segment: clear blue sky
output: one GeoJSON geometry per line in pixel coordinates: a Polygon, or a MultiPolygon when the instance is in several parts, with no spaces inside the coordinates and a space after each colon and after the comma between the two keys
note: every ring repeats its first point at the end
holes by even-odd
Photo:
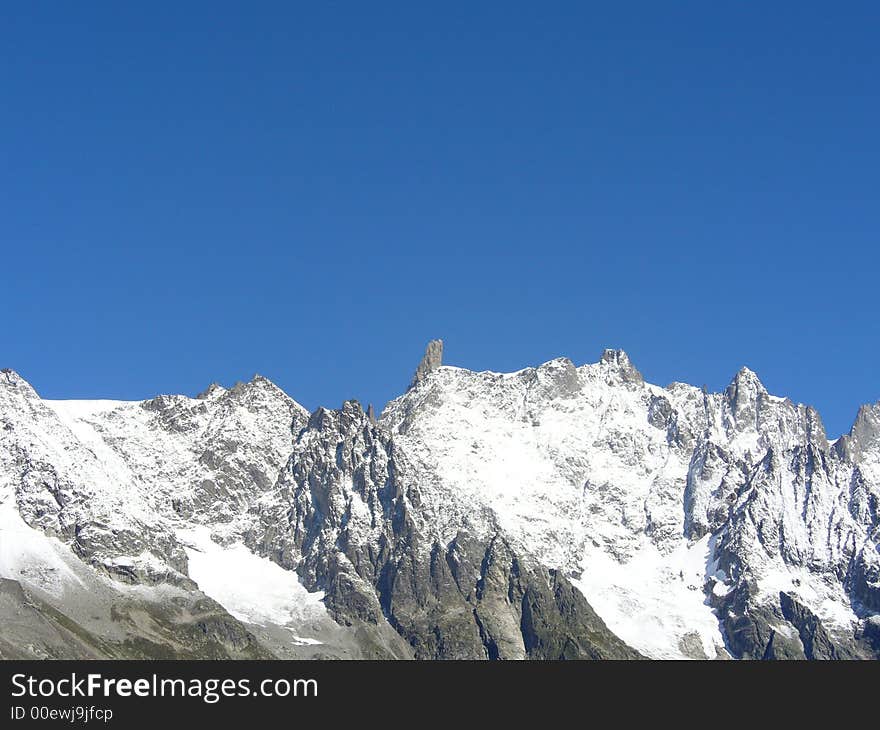
{"type": "Polygon", "coordinates": [[[876,3],[542,3],[112,3],[24,2],[4,6],[0,32],[0,289],[2,293],[0,364],[20,371],[46,397],[142,398],[161,392],[197,393],[213,379],[228,384],[260,371],[310,408],[354,397],[380,405],[404,390],[428,338],[445,338],[448,363],[476,369],[512,370],[565,354],[579,363],[596,361],[605,346],[622,347],[652,382],[682,380],[720,390],[744,363],[758,372],[770,391],[818,406],[832,434],[848,429],[859,404],[880,398],[878,322],[880,119],[880,6],[876,3]]]}

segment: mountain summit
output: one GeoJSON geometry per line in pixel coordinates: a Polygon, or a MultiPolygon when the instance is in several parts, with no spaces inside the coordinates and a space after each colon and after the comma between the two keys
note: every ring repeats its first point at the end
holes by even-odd
{"type": "Polygon", "coordinates": [[[417,368],[410,386],[410,388],[416,387],[420,383],[432,372],[442,365],[443,349],[443,340],[436,339],[429,342],[425,352],[417,368]]]}

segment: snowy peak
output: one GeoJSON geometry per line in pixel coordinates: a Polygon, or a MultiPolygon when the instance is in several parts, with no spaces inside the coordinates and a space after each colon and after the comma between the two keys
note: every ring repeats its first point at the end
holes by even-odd
{"type": "MultiPolygon", "coordinates": [[[[527,401],[538,400],[549,398],[568,398],[573,396],[580,390],[581,386],[578,370],[570,359],[562,357],[547,362],[532,370],[526,371],[529,383],[527,401]]],[[[505,382],[503,377],[501,383],[505,382]]]]}
{"type": "MultiPolygon", "coordinates": [[[[862,407],[850,433],[830,450],[816,409],[769,394],[752,370],[743,368],[720,394],[678,383],[664,388],[645,382],[624,351],[607,349],[596,363],[577,366],[565,357],[507,374],[442,366],[442,342],[430,342],[410,388],[386,406],[377,422],[356,400],[309,413],[260,375],[227,389],[215,383],[197,398],[169,394],[141,402],[43,401],[17,373],[0,372],[0,505],[28,529],[53,537],[79,560],[119,583],[204,591],[246,615],[263,599],[230,594],[214,579],[227,555],[245,570],[268,558],[278,570],[295,571],[309,590],[325,592],[324,606],[341,625],[371,626],[372,638],[393,656],[534,657],[536,623],[529,628],[523,595],[568,595],[563,613],[611,634],[649,657],[844,657],[871,654],[863,638],[880,621],[880,404],[862,407]]],[[[263,585],[285,585],[266,599],[289,607],[282,593],[297,594],[269,565],[263,585]]],[[[580,629],[568,623],[562,634],[577,641],[580,629]]],[[[601,651],[628,652],[610,642],[601,651]]],[[[552,626],[564,626],[553,608],[552,626]]]]}
{"type": "Polygon", "coordinates": [[[221,396],[227,390],[217,382],[213,382],[203,391],[196,396],[196,399],[201,400],[206,400],[211,398],[221,396]]]}
{"type": "Polygon", "coordinates": [[[335,410],[324,407],[319,407],[308,417],[307,428],[316,431],[324,431],[338,429],[345,431],[361,426],[369,422],[369,417],[364,411],[359,401],[352,399],[345,401],[340,409],[335,410]]]}
{"type": "Polygon", "coordinates": [[[813,406],[795,403],[789,399],[770,394],[755,373],[747,368],[742,368],[724,392],[719,413],[728,438],[732,438],[740,447],[746,446],[751,438],[754,455],[771,446],[783,450],[797,445],[804,446],[811,445],[823,451],[828,449],[827,435],[820,415],[813,406]]]}
{"type": "Polygon", "coordinates": [[[861,406],[849,434],[843,436],[840,441],[841,448],[849,459],[859,460],[871,454],[880,457],[880,402],[873,404],[868,404],[861,406]]]}
{"type": "Polygon", "coordinates": [[[159,414],[165,426],[171,430],[186,430],[190,425],[194,425],[206,414],[230,416],[241,408],[256,417],[284,412],[294,419],[304,422],[308,416],[308,411],[267,378],[256,375],[249,381],[236,383],[228,389],[216,383],[211,384],[207,389],[194,398],[182,395],[161,395],[139,403],[140,408],[159,414]]]}
{"type": "Polygon", "coordinates": [[[267,379],[258,377],[227,390],[215,386],[203,400],[180,395],[163,395],[144,401],[43,401],[19,378],[13,381],[15,388],[0,387],[0,478],[0,488],[8,484],[26,524],[71,539],[79,556],[108,575],[144,582],[173,581],[186,583],[186,556],[176,536],[180,521],[211,525],[234,536],[251,503],[274,484],[292,448],[293,434],[305,424],[307,412],[267,379]],[[19,396],[13,399],[3,397],[10,392],[19,396]],[[22,391],[34,397],[20,398],[22,391]]]}
{"type": "Polygon", "coordinates": [[[15,371],[11,369],[2,369],[0,372],[0,391],[5,391],[11,395],[13,394],[17,397],[32,398],[37,398],[39,397],[33,387],[15,371]]]}
{"type": "Polygon", "coordinates": [[[731,401],[752,401],[756,400],[758,396],[767,395],[768,392],[756,373],[749,368],[744,366],[736,373],[726,391],[731,401]]]}
{"type": "MultiPolygon", "coordinates": [[[[850,603],[876,601],[874,583],[876,556],[871,524],[880,480],[863,465],[855,472],[829,451],[822,420],[814,408],[770,395],[754,372],[743,367],[723,393],[711,394],[681,383],[664,389],[644,382],[624,352],[607,350],[598,363],[577,368],[565,357],[506,375],[444,367],[426,384],[389,403],[379,423],[393,433],[398,452],[411,455],[424,506],[431,503],[442,536],[449,538],[463,525],[483,536],[498,526],[510,535],[514,545],[573,576],[612,630],[638,649],[653,656],[714,655],[736,628],[743,607],[734,601],[758,585],[747,604],[780,616],[775,626],[797,633],[782,615],[781,591],[808,607],[830,631],[849,636],[861,619],[850,603]],[[663,629],[646,633],[639,627],[663,615],[663,629]],[[688,584],[678,593],[677,575],[687,575],[688,584]]],[[[861,442],[871,443],[878,430],[874,410],[864,408],[856,429],[861,442]]],[[[764,640],[736,646],[736,656],[766,653],[766,625],[754,629],[764,640]]],[[[793,644],[786,651],[808,653],[793,644]]]]}
{"type": "Polygon", "coordinates": [[[605,349],[598,364],[603,367],[610,373],[614,375],[623,382],[632,383],[644,382],[642,375],[633,365],[625,351],[618,349],[605,349]]]}
{"type": "Polygon", "coordinates": [[[245,383],[236,383],[227,393],[229,398],[251,409],[260,410],[282,404],[296,413],[298,417],[303,418],[308,417],[308,411],[268,378],[257,374],[249,381],[245,383]]]}
{"type": "Polygon", "coordinates": [[[762,414],[762,407],[767,401],[768,392],[756,374],[747,367],[742,367],[724,392],[729,405],[732,425],[739,428],[754,428],[760,431],[759,420],[762,414]]]}

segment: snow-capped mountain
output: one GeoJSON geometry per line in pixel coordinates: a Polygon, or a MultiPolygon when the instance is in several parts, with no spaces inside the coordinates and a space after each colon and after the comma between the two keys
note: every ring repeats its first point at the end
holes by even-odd
{"type": "Polygon", "coordinates": [[[408,390],[376,417],[354,401],[310,413],[261,376],[227,390],[215,384],[198,397],[162,396],[145,402],[45,401],[12,370],[0,373],[0,614],[11,628],[0,641],[0,656],[225,656],[443,658],[864,658],[880,656],[880,405],[863,407],[850,433],[830,444],[815,410],[769,394],[754,373],[744,368],[722,394],[676,383],[664,388],[646,383],[623,352],[606,350],[598,363],[578,367],[564,358],[512,373],[475,372],[442,365],[442,342],[431,342],[408,390]]]}

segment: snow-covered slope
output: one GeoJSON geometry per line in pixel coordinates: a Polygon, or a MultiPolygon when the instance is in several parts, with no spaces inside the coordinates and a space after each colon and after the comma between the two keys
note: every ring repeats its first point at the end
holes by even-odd
{"type": "Polygon", "coordinates": [[[624,352],[607,350],[597,363],[578,367],[564,358],[512,373],[475,372],[441,365],[442,342],[432,343],[408,391],[387,405],[377,424],[354,403],[311,415],[263,377],[227,390],[215,384],[199,397],[163,396],[144,402],[44,401],[11,370],[0,373],[0,573],[48,596],[82,576],[65,573],[66,551],[110,583],[203,592],[256,632],[262,642],[288,641],[294,647],[337,641],[337,656],[625,656],[611,633],[651,657],[836,657],[872,655],[880,645],[880,405],[863,407],[851,432],[830,445],[815,410],[769,394],[754,373],[743,368],[723,393],[709,393],[679,382],[663,388],[645,382],[624,352]],[[554,609],[571,584],[589,603],[567,598],[554,609]],[[539,613],[551,635],[526,627],[539,613]],[[495,596],[488,585],[518,585],[495,596]]]}
{"type": "Polygon", "coordinates": [[[18,581],[27,589],[59,597],[61,608],[80,589],[87,592],[95,584],[155,588],[158,595],[166,584],[191,592],[199,589],[249,624],[290,626],[294,643],[308,643],[314,640],[297,636],[329,621],[317,595],[308,594],[294,575],[252,554],[243,544],[243,515],[272,488],[289,455],[296,430],[305,422],[307,412],[262,376],[228,390],[214,385],[197,398],[163,396],[144,402],[94,401],[43,401],[17,373],[6,371],[0,374],[0,577],[18,581]],[[65,555],[82,560],[93,572],[84,580],[66,568],[65,555]]]}
{"type": "Polygon", "coordinates": [[[730,639],[737,614],[731,598],[738,589],[751,591],[749,606],[768,606],[778,631],[793,631],[779,611],[779,592],[788,592],[818,616],[828,631],[847,639],[864,629],[860,620],[877,611],[878,494],[875,409],[863,409],[853,433],[831,449],[816,411],[768,394],[754,373],[741,369],[725,393],[711,394],[681,383],[662,388],[646,383],[622,351],[606,351],[598,363],[577,368],[565,358],[507,375],[439,366],[386,408],[380,420],[415,464],[428,511],[447,539],[463,524],[481,534],[500,526],[526,551],[571,576],[613,631],[636,648],[654,657],[713,656],[727,648],[738,654],[755,652],[730,639]]]}

